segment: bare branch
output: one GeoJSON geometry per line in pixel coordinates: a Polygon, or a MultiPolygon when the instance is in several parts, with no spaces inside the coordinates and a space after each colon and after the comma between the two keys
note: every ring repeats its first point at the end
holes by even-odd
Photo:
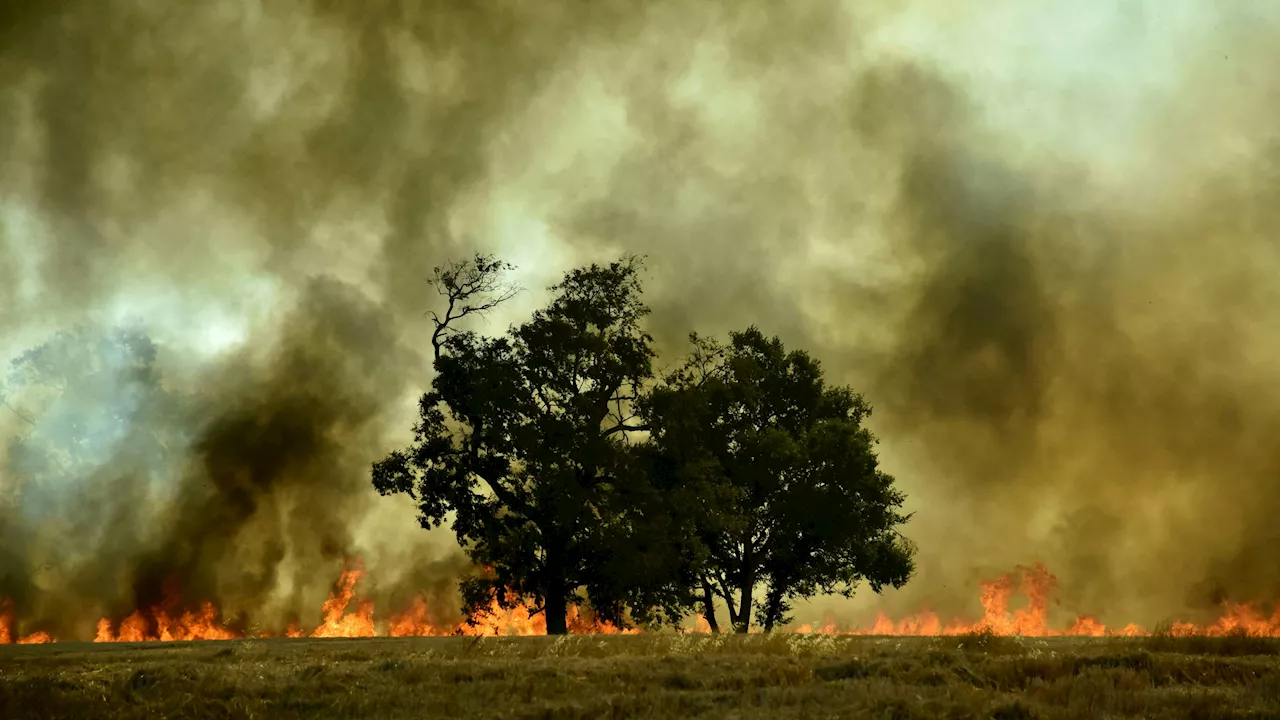
{"type": "Polygon", "coordinates": [[[645,425],[628,425],[623,422],[602,431],[602,437],[606,437],[621,432],[640,432],[650,430],[649,426],[645,425]]]}
{"type": "Polygon", "coordinates": [[[478,472],[472,471],[473,476],[483,481],[489,489],[493,492],[494,496],[506,506],[527,513],[529,509],[528,504],[520,500],[510,489],[498,482],[478,472]]]}
{"type": "Polygon", "coordinates": [[[504,280],[503,275],[515,267],[490,255],[478,254],[471,258],[459,261],[452,261],[443,266],[435,268],[428,282],[435,287],[438,293],[447,299],[447,305],[443,317],[437,311],[429,311],[425,314],[431,318],[434,328],[431,338],[434,359],[438,361],[444,344],[450,334],[456,332],[455,322],[470,316],[484,316],[500,305],[514,298],[522,290],[518,285],[504,280]]]}
{"type": "Polygon", "coordinates": [[[20,419],[33,426],[37,424],[35,420],[23,413],[13,406],[6,400],[2,404],[20,419]]]}

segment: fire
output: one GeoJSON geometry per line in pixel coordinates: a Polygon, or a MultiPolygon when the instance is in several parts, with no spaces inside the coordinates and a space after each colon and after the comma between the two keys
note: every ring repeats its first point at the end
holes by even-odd
{"type": "Polygon", "coordinates": [[[14,644],[43,644],[55,642],[54,638],[47,632],[39,631],[23,636],[17,636],[15,620],[12,614],[8,609],[8,601],[0,601],[0,645],[14,644]]]}
{"type": "MultiPolygon", "coordinates": [[[[1063,628],[1050,627],[1047,610],[1059,581],[1043,565],[1038,564],[981,583],[980,599],[984,611],[982,619],[971,622],[956,620],[944,624],[934,612],[926,611],[896,621],[881,613],[870,627],[840,630],[832,620],[819,627],[804,624],[795,630],[800,633],[913,636],[958,635],[984,631],[999,635],[1036,637],[1075,636],[1114,636],[1129,637],[1150,635],[1150,630],[1135,624],[1109,628],[1092,616],[1082,615],[1063,628]],[[1010,613],[1010,601],[1018,591],[1027,599],[1026,606],[1010,613]]],[[[1170,634],[1218,636],[1241,632],[1258,636],[1280,636],[1280,605],[1272,616],[1266,616],[1251,604],[1226,604],[1218,620],[1207,625],[1184,622],[1174,623],[1169,630],[1170,634]]]]}
{"type": "Polygon", "coordinates": [[[431,619],[429,607],[425,599],[417,597],[406,611],[393,616],[389,624],[388,635],[392,637],[435,636],[449,634],[434,624],[431,619]]]}
{"type": "Polygon", "coordinates": [[[311,637],[318,638],[351,637],[372,637],[376,635],[373,618],[373,603],[366,601],[359,602],[355,613],[349,615],[345,613],[355,594],[355,586],[364,576],[363,566],[358,565],[343,571],[338,584],[338,588],[322,606],[323,623],[311,633],[311,637]]]}
{"type": "MultiPolygon", "coordinates": [[[[320,608],[320,624],[307,633],[296,623],[291,623],[282,635],[289,638],[351,638],[384,635],[392,637],[462,635],[540,635],[546,632],[545,617],[520,604],[504,609],[495,601],[490,608],[469,620],[458,623],[443,623],[434,618],[424,597],[417,597],[405,611],[389,616],[384,632],[379,631],[371,601],[357,597],[357,587],[366,575],[362,564],[356,561],[342,570],[333,591],[320,608]]],[[[171,608],[180,607],[180,598],[174,592],[162,605],[135,611],[116,623],[105,617],[98,621],[94,642],[155,642],[240,639],[247,635],[226,625],[217,606],[210,602],[203,603],[198,611],[177,612],[171,608]]],[[[571,608],[567,621],[571,632],[581,634],[617,634],[636,630],[622,630],[608,623],[597,622],[571,608]]],[[[0,605],[0,645],[13,644],[17,635],[13,616],[0,605]]],[[[17,638],[16,643],[27,644],[54,642],[54,638],[45,632],[37,632],[17,638]]],[[[272,637],[274,633],[259,633],[255,637],[272,637]]]]}
{"type": "Polygon", "coordinates": [[[218,608],[209,602],[204,602],[199,612],[185,612],[175,617],[162,608],[152,608],[148,614],[139,609],[120,622],[115,630],[108,619],[103,618],[98,623],[94,642],[130,642],[196,640],[222,640],[235,639],[240,635],[221,625],[218,608]]]}
{"type": "MultiPolygon", "coordinates": [[[[448,635],[485,636],[530,636],[546,634],[546,624],[544,616],[521,604],[505,609],[494,599],[490,606],[467,621],[446,630],[429,622],[426,602],[419,598],[409,610],[392,618],[388,635],[394,637],[448,635]]],[[[581,614],[576,607],[571,607],[566,618],[569,632],[573,634],[633,634],[639,632],[634,629],[620,629],[610,623],[596,621],[581,614]]]]}
{"type": "MultiPolygon", "coordinates": [[[[820,626],[804,625],[795,629],[797,633],[918,636],[954,635],[985,631],[996,634],[1036,637],[1069,636],[1143,636],[1150,632],[1137,624],[1110,628],[1092,616],[1082,615],[1060,627],[1050,625],[1049,607],[1059,581],[1041,564],[982,582],[979,597],[984,614],[976,621],[953,620],[944,623],[937,614],[927,611],[895,620],[882,613],[868,627],[840,628],[831,620],[820,626]],[[1026,599],[1022,606],[1012,610],[1015,595],[1026,599]]],[[[315,627],[309,631],[292,622],[282,634],[290,638],[449,636],[545,635],[546,617],[521,603],[504,608],[497,601],[464,622],[442,622],[422,596],[416,598],[403,610],[377,622],[372,601],[359,597],[358,588],[366,572],[357,561],[343,569],[328,599],[322,604],[315,627]]],[[[135,642],[199,640],[226,640],[247,637],[243,632],[228,626],[215,603],[205,602],[197,610],[177,611],[181,604],[175,594],[157,607],[137,610],[115,623],[107,617],[99,620],[94,642],[135,642]]],[[[1218,636],[1241,632],[1259,636],[1280,636],[1280,608],[1269,616],[1255,605],[1228,603],[1216,621],[1202,625],[1184,622],[1175,623],[1167,630],[1173,634],[1218,636]]],[[[20,635],[18,623],[8,604],[0,601],[0,645],[52,643],[57,639],[42,630],[20,635]]],[[[600,622],[571,606],[567,620],[569,631],[575,634],[631,634],[639,631],[600,622]]],[[[692,632],[710,632],[705,620],[698,617],[692,632]]],[[[271,633],[259,633],[256,637],[272,637],[271,633]]]]}

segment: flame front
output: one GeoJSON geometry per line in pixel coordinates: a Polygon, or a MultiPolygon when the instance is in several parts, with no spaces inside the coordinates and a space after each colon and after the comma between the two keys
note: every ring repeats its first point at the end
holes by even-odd
{"type": "Polygon", "coordinates": [[[94,642],[126,642],[200,640],[223,640],[234,639],[240,636],[220,624],[220,612],[213,603],[204,602],[199,612],[185,612],[175,617],[160,608],[154,608],[148,613],[136,611],[119,623],[119,627],[113,630],[111,622],[105,618],[99,620],[94,642]]]}
{"type": "MultiPolygon", "coordinates": [[[[481,636],[533,636],[546,634],[546,617],[521,604],[504,609],[495,599],[485,611],[478,613],[469,620],[447,629],[431,623],[429,618],[425,601],[419,598],[409,610],[392,618],[388,634],[393,637],[450,635],[481,636]]],[[[585,616],[575,606],[568,610],[567,623],[570,634],[634,634],[640,631],[633,629],[620,629],[610,623],[596,621],[585,616]]]]}
{"type": "Polygon", "coordinates": [[[374,608],[372,602],[360,601],[354,614],[346,615],[346,610],[355,595],[355,587],[365,574],[362,565],[357,564],[355,567],[344,570],[339,580],[337,589],[322,606],[323,623],[311,633],[311,637],[318,638],[353,637],[371,637],[376,636],[373,617],[374,608]]]}
{"type": "MultiPolygon", "coordinates": [[[[384,634],[379,632],[372,601],[357,597],[357,587],[366,575],[363,565],[357,560],[342,571],[333,591],[321,607],[320,624],[306,633],[294,622],[282,634],[289,638],[353,638],[383,635],[394,637],[463,635],[541,635],[546,633],[545,617],[523,605],[504,609],[495,601],[490,608],[469,620],[457,624],[443,623],[434,618],[425,597],[418,596],[406,610],[389,617],[384,634]]],[[[136,611],[115,624],[107,617],[99,620],[94,642],[153,642],[238,639],[246,636],[226,626],[216,605],[205,601],[198,612],[175,613],[160,606],[136,611]]],[[[571,607],[568,622],[570,631],[576,634],[615,634],[626,632],[608,623],[596,622],[571,607]]],[[[13,643],[15,622],[11,612],[0,613],[0,645],[13,643]]],[[[47,632],[36,632],[17,639],[18,643],[55,642],[47,632]]],[[[166,604],[171,607],[178,604],[178,598],[170,598],[166,604]]],[[[256,637],[271,637],[272,633],[261,633],[256,637]]]]}
{"type": "MultiPolygon", "coordinates": [[[[1074,636],[1081,637],[1130,637],[1151,635],[1150,629],[1131,623],[1121,627],[1108,627],[1092,616],[1080,615],[1064,628],[1051,627],[1048,620],[1048,606],[1058,583],[1057,578],[1040,563],[981,583],[980,600],[984,611],[982,619],[971,622],[956,620],[944,624],[936,613],[925,611],[896,621],[881,613],[870,627],[839,628],[832,619],[819,627],[804,624],[795,630],[800,633],[907,636],[959,635],[977,632],[989,632],[996,635],[1038,637],[1074,636]],[[1009,612],[1010,600],[1019,592],[1028,599],[1025,607],[1009,612]]],[[[1224,604],[1220,618],[1204,626],[1188,622],[1174,622],[1168,629],[1169,634],[1183,636],[1221,636],[1241,632],[1257,636],[1280,637],[1280,606],[1269,618],[1252,604],[1224,604]]]]}
{"type": "MultiPolygon", "coordinates": [[[[984,615],[977,621],[954,620],[945,624],[936,613],[927,611],[896,620],[882,614],[868,627],[839,628],[833,619],[820,626],[802,625],[794,630],[798,633],[909,636],[956,635],[984,631],[996,634],[1035,637],[1070,636],[1139,636],[1151,634],[1147,628],[1132,624],[1112,628],[1084,614],[1059,629],[1049,625],[1048,607],[1059,582],[1042,564],[1008,573],[982,583],[979,597],[984,615]],[[1027,598],[1024,606],[1010,611],[1015,593],[1027,598]]],[[[308,633],[294,622],[283,632],[284,637],[302,638],[449,636],[542,635],[546,632],[545,616],[520,603],[504,609],[497,601],[470,619],[456,624],[441,621],[434,616],[425,597],[418,596],[404,611],[390,615],[382,628],[375,620],[374,603],[358,597],[357,589],[366,572],[358,561],[343,569],[332,593],[320,608],[319,624],[308,633]]],[[[163,606],[136,611],[116,623],[105,617],[98,622],[95,642],[134,642],[238,639],[246,635],[225,625],[219,609],[213,602],[204,602],[198,611],[177,612],[178,598],[169,598],[163,606]]],[[[1280,609],[1270,616],[1252,604],[1226,603],[1216,621],[1203,625],[1180,621],[1169,626],[1170,634],[1218,636],[1241,632],[1258,636],[1280,636],[1280,609]]],[[[19,635],[16,616],[7,602],[0,602],[0,645],[52,643],[56,639],[41,629],[19,635]]],[[[638,632],[595,620],[571,606],[567,622],[570,632],[576,634],[630,634],[638,632]]],[[[710,632],[706,621],[698,617],[692,632],[710,632]]]]}
{"type": "Polygon", "coordinates": [[[39,631],[33,632],[24,636],[18,636],[16,632],[16,622],[13,614],[9,609],[9,604],[7,600],[0,599],[0,645],[16,644],[44,644],[54,642],[54,638],[47,632],[39,631]]]}

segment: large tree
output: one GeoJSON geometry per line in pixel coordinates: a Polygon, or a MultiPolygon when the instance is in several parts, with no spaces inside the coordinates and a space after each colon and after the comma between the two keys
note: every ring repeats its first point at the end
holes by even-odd
{"type": "Polygon", "coordinates": [[[875,591],[905,583],[913,571],[913,548],[897,529],[908,519],[900,510],[904,497],[877,463],[874,437],[862,424],[872,410],[862,396],[845,387],[827,386],[819,363],[804,351],[788,351],[778,338],[769,339],[754,327],[732,334],[727,345],[693,335],[693,353],[640,406],[656,453],[664,457],[670,484],[697,489],[695,502],[671,510],[693,524],[703,547],[696,588],[707,620],[716,628],[713,600],[718,597],[726,603],[733,629],[747,633],[753,612],[767,631],[787,621],[792,601],[822,593],[850,594],[861,580],[875,591]]]}
{"type": "MultiPolygon", "coordinates": [[[[640,324],[648,310],[641,301],[640,262],[634,258],[573,270],[550,290],[555,294],[549,305],[499,338],[442,326],[468,308],[488,309],[484,292],[506,292],[492,278],[506,267],[483,258],[448,268],[437,280],[451,307],[436,317],[436,372],[430,391],[422,395],[413,444],[373,465],[372,481],[380,493],[408,493],[417,500],[422,527],[438,527],[452,515],[452,528],[468,555],[487,572],[462,584],[466,611],[475,612],[496,599],[502,605],[523,601],[545,613],[548,634],[565,634],[567,607],[586,601],[599,613],[618,621],[623,603],[649,595],[619,580],[618,536],[633,529],[622,500],[634,453],[625,436],[637,429],[630,409],[651,376],[652,340],[640,324]]],[[[657,554],[636,550],[636,558],[657,554]]]]}

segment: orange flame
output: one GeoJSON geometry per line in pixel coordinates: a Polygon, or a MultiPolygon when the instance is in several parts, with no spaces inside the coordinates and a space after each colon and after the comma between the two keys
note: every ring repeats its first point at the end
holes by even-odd
{"type": "Polygon", "coordinates": [[[0,645],[16,644],[43,644],[55,642],[54,637],[47,632],[40,631],[31,633],[25,636],[17,636],[15,620],[11,612],[7,610],[8,602],[0,599],[0,645]]]}
{"type": "MultiPolygon", "coordinates": [[[[800,633],[919,636],[930,635],[957,635],[983,631],[999,635],[1038,637],[1071,636],[1117,636],[1128,637],[1150,635],[1147,629],[1134,624],[1111,629],[1090,615],[1079,616],[1065,628],[1052,628],[1048,620],[1048,606],[1059,581],[1041,563],[982,583],[980,597],[984,613],[982,619],[975,622],[956,620],[944,625],[935,613],[927,611],[896,621],[881,613],[870,627],[841,630],[830,620],[822,626],[802,625],[794,631],[800,633]],[[1025,607],[1012,612],[1008,608],[1015,591],[1020,591],[1028,601],[1025,607]]],[[[1219,619],[1207,626],[1185,622],[1173,623],[1170,634],[1219,636],[1240,632],[1260,636],[1280,636],[1280,608],[1268,619],[1255,606],[1247,604],[1226,604],[1219,619]]]]}
{"type": "MultiPolygon", "coordinates": [[[[456,625],[434,622],[425,598],[418,596],[406,611],[390,616],[385,634],[392,637],[462,635],[540,635],[546,632],[545,618],[522,605],[503,610],[495,600],[487,611],[456,625]]],[[[217,608],[211,603],[205,603],[199,614],[185,613],[176,619],[161,609],[153,609],[149,615],[138,610],[120,622],[116,629],[106,617],[99,621],[95,642],[132,642],[239,638],[243,635],[221,625],[217,608]]],[[[321,607],[321,624],[307,634],[295,623],[291,623],[284,634],[288,638],[372,637],[380,634],[375,623],[373,602],[356,599],[356,588],[366,574],[362,564],[357,561],[342,570],[334,590],[321,607]],[[347,612],[354,602],[356,606],[355,612],[347,612]]],[[[581,615],[576,608],[571,608],[567,620],[571,632],[581,634],[614,634],[637,631],[620,629],[609,623],[598,622],[581,615]]]]}
{"type": "MultiPolygon", "coordinates": [[[[870,626],[841,629],[831,618],[820,626],[802,625],[793,631],[799,633],[920,636],[955,635],[978,631],[1035,637],[1068,636],[1141,636],[1150,632],[1137,624],[1110,628],[1092,616],[1081,615],[1063,627],[1050,626],[1049,605],[1059,581],[1041,564],[982,582],[980,596],[983,613],[981,620],[944,622],[930,610],[896,620],[881,613],[870,626]],[[1010,611],[1015,593],[1026,598],[1025,606],[1010,611]]],[[[423,596],[416,597],[404,611],[389,615],[381,632],[375,619],[373,602],[357,598],[357,588],[366,573],[358,561],[343,569],[332,593],[321,607],[320,624],[308,632],[294,622],[282,634],[291,638],[373,637],[380,634],[392,637],[460,635],[480,636],[546,634],[546,618],[523,604],[504,609],[496,602],[462,623],[440,622],[423,596]]],[[[174,597],[164,605],[136,611],[116,623],[105,617],[99,621],[94,642],[131,642],[236,639],[245,634],[225,625],[216,604],[204,602],[198,611],[178,612],[168,609],[180,606],[174,597]]],[[[1228,603],[1216,621],[1202,625],[1180,621],[1170,627],[1171,634],[1220,636],[1239,631],[1260,636],[1280,636],[1280,608],[1270,617],[1254,605],[1228,603]]],[[[35,632],[20,636],[15,618],[7,603],[0,602],[0,645],[48,643],[57,641],[48,632],[35,632]]],[[[632,634],[639,631],[601,622],[571,606],[566,622],[573,634],[632,634]]],[[[692,632],[709,632],[705,619],[697,617],[692,632]]]]}
{"type": "MultiPolygon", "coordinates": [[[[522,604],[503,609],[495,599],[485,610],[475,614],[472,618],[454,626],[443,626],[433,623],[426,601],[419,596],[406,612],[391,616],[387,635],[394,637],[458,635],[473,636],[525,636],[542,635],[546,633],[545,617],[522,604]]],[[[566,620],[569,632],[575,634],[618,634],[639,632],[633,629],[620,629],[610,623],[597,621],[584,615],[575,607],[570,607],[566,620]]]]}
{"type": "Polygon", "coordinates": [[[106,618],[99,620],[94,642],[127,642],[236,639],[240,635],[223,626],[219,620],[220,613],[213,603],[204,602],[199,612],[185,612],[175,618],[161,608],[153,608],[149,615],[139,609],[120,622],[118,629],[113,630],[111,622],[106,618]]]}
{"type": "Polygon", "coordinates": [[[314,638],[359,637],[372,637],[376,635],[373,618],[373,603],[361,600],[354,614],[346,614],[346,609],[350,604],[355,594],[355,586],[364,576],[363,567],[357,562],[356,566],[343,571],[338,583],[338,588],[322,606],[323,622],[309,635],[314,638]]]}
{"type": "Polygon", "coordinates": [[[450,634],[442,631],[432,622],[428,605],[424,598],[418,596],[406,611],[392,616],[389,624],[388,635],[392,637],[434,636],[450,634]]]}

